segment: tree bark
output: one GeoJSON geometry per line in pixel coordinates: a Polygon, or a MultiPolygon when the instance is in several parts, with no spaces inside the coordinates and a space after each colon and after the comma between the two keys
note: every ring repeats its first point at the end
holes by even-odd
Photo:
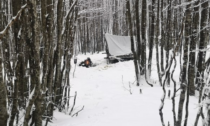
{"type": "Polygon", "coordinates": [[[146,66],[146,21],[147,23],[146,19],[147,20],[146,16],[147,10],[147,0],[142,0],[142,15],[141,20],[142,18],[141,25],[142,40],[141,43],[141,65],[140,63],[141,71],[140,69],[141,75],[145,74],[146,66]]]}
{"type": "MultiPolygon", "coordinates": [[[[15,52],[18,54],[13,57],[18,59],[18,60],[16,64],[18,64],[15,67],[15,74],[16,78],[14,82],[14,93],[11,95],[13,96],[12,107],[11,115],[10,119],[9,126],[13,126],[14,124],[14,120],[16,116],[19,112],[18,113],[19,104],[18,106],[19,92],[18,94],[19,90],[19,88],[21,77],[20,79],[21,74],[20,71],[21,61],[22,63],[21,56],[22,58],[21,49],[21,45],[20,36],[17,34],[19,33],[21,29],[20,28],[20,20],[17,20],[14,24],[13,26],[14,32],[15,47],[15,52]]],[[[13,7],[12,5],[13,11],[13,16],[15,16],[18,12],[21,7],[21,0],[15,0],[11,1],[13,2],[13,7]]],[[[11,69],[10,66],[9,58],[8,56],[10,55],[7,55],[6,58],[8,63],[6,63],[7,69],[11,69]]],[[[9,72],[8,70],[8,73],[11,73],[11,71],[9,72]]],[[[8,47],[7,45],[6,47],[8,47]]]]}
{"type": "Polygon", "coordinates": [[[165,33],[163,32],[165,32],[163,28],[164,24],[163,11],[163,7],[164,3],[163,5],[163,0],[161,0],[161,8],[160,6],[161,13],[159,14],[161,14],[160,18],[161,16],[160,20],[161,18],[160,22],[161,26],[161,31],[160,29],[161,35],[160,33],[161,37],[160,35],[160,42],[162,42],[158,44],[161,46],[161,51],[160,49],[161,53],[161,54],[160,58],[161,56],[160,61],[161,62],[160,66],[162,73],[164,70],[164,39],[163,38],[165,33]]]}
{"type": "MultiPolygon", "coordinates": [[[[140,63],[141,53],[141,48],[140,33],[140,20],[139,15],[140,17],[139,12],[139,0],[136,0],[135,3],[135,12],[136,16],[135,14],[136,22],[136,44],[137,42],[136,47],[137,47],[136,50],[136,56],[138,64],[138,67],[140,63]]],[[[139,67],[138,70],[142,69],[139,67]]],[[[140,71],[139,72],[140,74],[140,71]]]]}
{"type": "Polygon", "coordinates": [[[63,14],[63,0],[58,0],[57,7],[57,42],[55,54],[55,63],[56,67],[55,80],[55,86],[54,91],[56,94],[55,103],[59,105],[60,107],[61,101],[61,95],[62,95],[60,91],[61,91],[62,86],[61,85],[61,63],[62,59],[61,61],[62,52],[61,48],[62,44],[62,30],[63,14]]]}
{"type": "Polygon", "coordinates": [[[118,23],[119,25],[118,20],[118,12],[117,14],[118,8],[118,0],[113,0],[113,5],[115,6],[112,7],[113,15],[113,33],[114,35],[118,35],[119,30],[118,23]]]}
{"type": "Polygon", "coordinates": [[[29,12],[31,16],[31,30],[32,34],[30,46],[31,48],[31,53],[29,54],[31,58],[29,61],[31,73],[31,85],[34,85],[34,90],[30,93],[32,93],[32,97],[29,100],[26,108],[26,112],[24,120],[24,126],[28,126],[29,118],[31,110],[33,104],[35,104],[35,113],[33,116],[35,119],[35,126],[39,126],[42,125],[42,119],[41,100],[40,101],[41,94],[41,90],[40,92],[41,87],[39,77],[40,73],[40,69],[39,65],[40,61],[39,49],[40,45],[39,46],[40,41],[38,36],[40,34],[38,29],[39,27],[36,10],[37,5],[36,0],[30,0],[32,1],[28,1],[29,7],[29,12]]]}
{"type": "Polygon", "coordinates": [[[159,13],[160,4],[160,0],[158,0],[157,14],[156,29],[155,41],[156,43],[155,42],[156,52],[156,59],[157,63],[156,61],[157,66],[156,64],[157,67],[158,77],[160,85],[162,86],[162,76],[160,67],[159,62],[159,45],[161,38],[158,36],[160,36],[160,32],[162,28],[159,27],[160,22],[161,23],[159,19],[159,15],[160,11],[159,13]]]}
{"type": "MultiPolygon", "coordinates": [[[[183,111],[183,107],[185,99],[186,95],[185,97],[186,90],[188,87],[187,75],[188,71],[187,72],[188,62],[188,51],[189,41],[190,41],[189,37],[191,34],[190,30],[191,28],[191,13],[190,8],[191,4],[187,5],[187,8],[185,14],[186,14],[185,27],[185,43],[183,47],[184,47],[183,60],[182,70],[181,75],[181,83],[180,87],[181,91],[179,102],[178,109],[178,115],[177,126],[181,126],[182,120],[183,111]]],[[[186,122],[188,118],[188,106],[186,109],[187,114],[186,112],[186,120],[184,125],[185,125],[188,123],[186,122]]],[[[192,0],[188,0],[185,2],[189,2],[192,0]]],[[[188,102],[187,103],[188,105],[188,102]]]]}
{"type": "MultiPolygon", "coordinates": [[[[0,100],[0,124],[1,126],[5,126],[7,125],[7,121],[9,116],[7,112],[7,107],[8,109],[7,104],[7,89],[5,84],[3,80],[2,65],[0,65],[0,93],[1,91],[0,100]]],[[[0,64],[2,64],[2,58],[0,58],[0,64]]]]}
{"type": "Polygon", "coordinates": [[[134,48],[134,44],[133,33],[133,29],[131,19],[130,5],[130,1],[128,0],[126,2],[126,6],[127,12],[126,10],[127,20],[129,32],[131,43],[131,50],[134,56],[134,63],[136,76],[137,86],[139,86],[139,79],[140,79],[138,67],[137,58],[136,52],[134,48]]]}
{"type": "MultiPolygon", "coordinates": [[[[151,13],[151,19],[152,17],[151,22],[151,28],[150,35],[149,50],[148,65],[148,70],[149,76],[151,76],[151,72],[152,60],[153,49],[154,43],[153,41],[154,39],[155,27],[154,29],[155,25],[155,0],[152,0],[152,5],[150,6],[152,6],[151,10],[152,8],[151,13]]],[[[158,16],[157,18],[159,18],[158,16]]],[[[157,25],[159,25],[158,23],[157,25]]]]}
{"type": "Polygon", "coordinates": [[[196,38],[198,38],[197,34],[199,25],[199,16],[198,9],[199,11],[199,6],[197,5],[199,1],[198,1],[193,5],[196,6],[193,10],[194,10],[193,13],[194,11],[193,17],[194,15],[194,22],[192,19],[192,24],[191,28],[193,29],[191,32],[192,36],[190,42],[190,48],[189,63],[188,78],[189,87],[190,87],[189,91],[189,95],[193,96],[194,94],[195,96],[195,56],[196,42],[198,39],[196,38]]]}

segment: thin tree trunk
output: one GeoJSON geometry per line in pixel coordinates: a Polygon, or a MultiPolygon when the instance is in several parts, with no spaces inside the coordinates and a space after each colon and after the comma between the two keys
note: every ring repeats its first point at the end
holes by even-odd
{"type": "MultiPolygon", "coordinates": [[[[191,8],[191,4],[187,5],[187,6],[185,14],[186,13],[185,29],[185,47],[187,47],[185,51],[184,49],[184,58],[186,58],[184,62],[184,63],[187,61],[187,63],[186,64],[183,64],[183,66],[185,71],[185,69],[186,69],[185,78],[181,78],[184,79],[186,79],[186,86],[187,84],[186,91],[186,100],[185,111],[185,115],[184,126],[187,126],[188,117],[189,113],[188,106],[189,108],[189,97],[191,85],[194,85],[194,83],[190,84],[188,80],[189,76],[189,74],[188,76],[189,71],[188,69],[190,68],[186,68],[191,64],[189,63],[188,62],[189,62],[188,59],[188,57],[190,61],[190,55],[187,53],[190,53],[188,49],[188,44],[190,44],[191,40],[189,36],[192,34],[191,29],[192,20],[191,11],[190,6],[191,8]],[[184,66],[184,65],[187,65],[188,66],[184,66]],[[186,55],[188,56],[185,56],[186,55]]],[[[186,2],[191,2],[191,0],[186,0],[186,2]]]]}
{"type": "MultiPolygon", "coordinates": [[[[200,31],[200,41],[198,57],[198,66],[197,79],[196,77],[198,85],[200,88],[201,86],[200,91],[202,94],[199,94],[203,96],[201,97],[204,98],[204,92],[203,94],[202,91],[205,84],[204,79],[205,62],[206,52],[206,48],[208,41],[207,42],[208,35],[208,31],[206,27],[207,26],[208,16],[209,12],[208,14],[208,2],[210,1],[204,0],[202,1],[201,2],[201,20],[200,24],[201,22],[200,31]]],[[[205,125],[210,126],[210,120],[209,111],[207,108],[207,114],[205,120],[205,125]]]]}
{"type": "Polygon", "coordinates": [[[142,15],[141,19],[142,17],[141,26],[142,39],[141,44],[142,42],[141,47],[141,62],[140,67],[141,65],[141,69],[140,72],[141,70],[141,75],[145,74],[146,66],[146,21],[147,23],[146,19],[147,20],[146,16],[147,10],[147,0],[142,0],[142,15]]]}
{"type": "MultiPolygon", "coordinates": [[[[152,18],[151,23],[151,30],[150,34],[151,32],[150,36],[149,49],[148,66],[148,70],[149,76],[151,76],[151,72],[152,60],[153,49],[154,43],[153,45],[154,41],[153,43],[154,38],[155,28],[154,29],[155,25],[155,0],[152,0],[152,6],[151,4],[152,8],[151,7],[152,10],[151,11],[152,15],[151,13],[152,18]]],[[[159,18],[158,16],[157,18],[159,18]]],[[[157,25],[159,25],[158,23],[157,25]]]]}
{"type": "MultiPolygon", "coordinates": [[[[0,125],[3,126],[7,126],[7,121],[9,116],[7,112],[7,89],[5,84],[3,80],[2,65],[0,65],[0,93],[1,91],[0,100],[1,98],[0,103],[0,125]]],[[[0,58],[0,64],[2,64],[2,58],[0,58]]],[[[2,52],[1,48],[0,50],[0,54],[2,52]]]]}
{"type": "Polygon", "coordinates": [[[160,40],[159,35],[160,33],[158,32],[162,29],[159,27],[159,23],[161,23],[159,19],[159,15],[160,11],[159,13],[160,4],[160,0],[158,0],[157,14],[156,33],[155,37],[156,45],[155,43],[156,51],[156,59],[157,69],[159,82],[162,87],[162,78],[159,62],[159,46],[160,40]]]}
{"type": "Polygon", "coordinates": [[[197,31],[199,30],[197,30],[199,22],[199,13],[197,12],[199,9],[199,7],[197,5],[199,1],[197,1],[196,4],[193,4],[198,7],[195,7],[193,12],[194,16],[193,14],[194,18],[194,21],[191,21],[193,25],[193,26],[190,27],[194,30],[190,31],[192,35],[190,42],[190,48],[189,63],[188,78],[189,87],[190,87],[189,91],[189,95],[193,96],[194,94],[195,96],[195,51],[196,47],[197,35],[197,31]]]}
{"type": "MultiPolygon", "coordinates": [[[[191,13],[190,8],[191,4],[187,5],[187,8],[185,14],[186,12],[185,28],[185,40],[183,58],[183,62],[181,76],[181,83],[180,87],[181,91],[179,102],[178,109],[178,115],[177,126],[181,126],[182,120],[183,111],[183,107],[186,95],[185,92],[186,94],[186,88],[188,87],[187,74],[188,73],[187,69],[188,65],[188,50],[189,42],[190,40],[188,36],[192,33],[190,32],[191,24],[191,13]]],[[[188,107],[186,106],[187,107],[186,112],[187,112],[186,115],[186,120],[184,125],[187,125],[187,121],[186,123],[188,116],[188,107]]],[[[185,2],[189,2],[192,0],[188,0],[185,2]]],[[[185,105],[188,105],[188,101],[186,102],[187,104],[185,105]]],[[[189,98],[188,95],[187,97],[189,98]]]]}
{"type": "Polygon", "coordinates": [[[61,48],[62,44],[62,31],[63,15],[63,0],[58,0],[57,7],[57,42],[55,56],[56,60],[55,61],[56,65],[55,82],[55,88],[54,90],[56,95],[55,102],[57,104],[60,106],[61,102],[61,95],[62,95],[60,91],[62,87],[61,84],[61,60],[62,52],[61,48]]]}
{"type": "Polygon", "coordinates": [[[174,126],[176,126],[176,120],[177,122],[176,116],[176,112],[175,108],[176,102],[175,103],[176,91],[176,85],[177,87],[176,82],[173,77],[175,69],[176,69],[176,66],[177,62],[175,57],[174,59],[175,64],[174,62],[174,68],[171,75],[171,78],[174,84],[173,89],[173,94],[171,99],[172,101],[172,110],[173,114],[174,126]]]}
{"type": "MultiPolygon", "coordinates": [[[[171,16],[172,18],[171,13],[172,9],[171,4],[171,0],[168,0],[168,5],[167,9],[168,7],[167,14],[167,23],[166,27],[167,25],[166,32],[167,32],[166,35],[167,33],[166,40],[166,44],[165,42],[166,46],[165,44],[166,56],[166,64],[165,69],[167,69],[169,65],[168,66],[169,62],[169,55],[172,42],[171,39],[172,35],[171,34],[171,19],[172,21],[171,16]]],[[[170,76],[168,76],[167,81],[167,85],[170,85],[170,76]]]]}
{"type": "Polygon", "coordinates": [[[118,12],[117,14],[118,8],[118,0],[111,0],[113,1],[113,5],[115,6],[112,7],[113,15],[113,33],[114,35],[118,35],[119,30],[118,25],[118,12]]]}
{"type": "Polygon", "coordinates": [[[39,56],[39,43],[40,41],[38,36],[39,34],[39,29],[38,31],[39,26],[37,18],[37,14],[35,10],[36,10],[37,5],[36,0],[33,0],[27,4],[29,4],[29,12],[31,16],[31,26],[32,36],[30,45],[31,49],[31,53],[30,55],[31,59],[29,61],[31,72],[31,85],[34,85],[34,88],[32,92],[31,91],[31,96],[32,96],[29,100],[26,108],[26,112],[24,120],[24,126],[28,126],[28,121],[29,123],[31,109],[33,104],[35,104],[35,113],[33,116],[35,122],[35,126],[41,126],[42,124],[42,116],[41,103],[40,96],[41,98],[40,85],[39,76],[40,72],[39,63],[40,63],[39,56]]]}
{"type": "Polygon", "coordinates": [[[157,23],[156,27],[157,26],[156,30],[157,30],[155,41],[156,41],[156,57],[157,63],[156,61],[157,65],[157,68],[158,72],[159,82],[162,87],[163,93],[163,97],[161,99],[161,105],[159,109],[159,113],[162,125],[163,126],[165,126],[164,118],[163,117],[163,113],[162,111],[164,106],[165,94],[166,94],[165,85],[162,85],[162,79],[160,71],[159,62],[159,46],[158,48],[159,44],[159,37],[158,37],[160,33],[159,32],[160,27],[159,29],[159,22],[160,24],[159,19],[159,10],[160,0],[158,0],[157,15],[157,23]]]}
{"type": "MultiPolygon", "coordinates": [[[[18,113],[18,109],[19,105],[18,107],[19,90],[20,78],[21,80],[20,75],[20,66],[21,62],[20,57],[21,57],[19,53],[21,52],[20,49],[21,49],[20,36],[18,34],[20,29],[20,25],[19,20],[15,22],[13,26],[14,26],[14,37],[16,48],[15,46],[15,51],[18,55],[14,57],[18,59],[17,64],[15,70],[16,79],[14,85],[14,94],[12,95],[13,97],[12,108],[11,115],[10,119],[9,126],[13,126],[14,124],[14,120],[16,116],[18,113]]],[[[15,16],[21,7],[21,0],[15,0],[11,1],[13,2],[13,16],[15,16]]],[[[11,67],[9,66],[11,65],[7,65],[7,68],[11,67]]]]}
{"type": "Polygon", "coordinates": [[[160,7],[161,12],[160,15],[161,13],[161,19],[160,17],[161,21],[160,19],[161,29],[161,33],[160,42],[162,43],[159,43],[161,47],[161,59],[160,57],[161,64],[160,65],[161,71],[164,71],[164,48],[163,50],[164,45],[164,41],[163,36],[165,31],[163,29],[164,22],[163,15],[163,0],[161,0],[161,9],[160,7]]]}
{"type": "MultiPolygon", "coordinates": [[[[136,22],[136,42],[137,40],[136,44],[137,42],[136,47],[137,47],[136,50],[136,55],[138,56],[136,56],[138,64],[140,64],[141,51],[141,47],[140,34],[140,25],[139,10],[139,0],[136,0],[135,3],[135,12],[136,16],[135,14],[136,22]]],[[[140,68],[137,69],[140,70],[140,68]]]]}
{"type": "Polygon", "coordinates": [[[131,19],[130,5],[130,1],[128,0],[126,2],[126,6],[127,12],[126,13],[127,17],[127,21],[129,29],[130,38],[131,42],[131,50],[134,56],[134,63],[136,76],[137,86],[139,86],[139,81],[140,77],[139,79],[139,73],[137,61],[136,50],[135,52],[134,46],[133,31],[131,19]]]}
{"type": "Polygon", "coordinates": [[[41,86],[39,78],[40,73],[40,69],[39,65],[40,61],[40,41],[39,36],[40,32],[38,28],[40,28],[38,22],[37,12],[35,11],[37,7],[37,2],[36,0],[32,0],[31,3],[33,7],[32,10],[31,14],[32,16],[31,29],[32,27],[32,43],[30,44],[31,46],[31,60],[29,61],[30,63],[30,68],[32,72],[31,77],[31,84],[35,85],[36,87],[35,94],[33,95],[38,96],[35,99],[34,104],[36,109],[35,110],[35,114],[33,115],[35,120],[35,126],[41,126],[42,124],[42,119],[41,96],[41,86]]]}

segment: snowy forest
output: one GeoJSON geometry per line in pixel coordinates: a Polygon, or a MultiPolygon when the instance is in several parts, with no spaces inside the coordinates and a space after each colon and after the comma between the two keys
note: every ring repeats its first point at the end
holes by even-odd
{"type": "MultiPolygon", "coordinates": [[[[79,118],[86,109],[86,105],[80,108],[76,107],[80,96],[76,96],[83,92],[73,91],[73,84],[88,83],[78,77],[81,69],[81,75],[85,75],[84,71],[94,73],[93,69],[98,69],[102,67],[99,63],[94,67],[86,69],[79,67],[75,70],[78,62],[76,58],[81,55],[85,58],[100,54],[101,58],[106,66],[100,72],[122,65],[124,65],[119,63],[108,65],[102,54],[107,53],[108,47],[105,37],[106,33],[122,36],[130,36],[130,42],[133,59],[124,64],[133,67],[117,68],[113,71],[129,68],[134,77],[128,81],[135,81],[132,85],[129,83],[128,87],[124,87],[129,96],[137,96],[134,91],[138,89],[138,97],[142,96],[146,98],[145,91],[157,88],[161,90],[157,105],[157,111],[150,116],[157,116],[158,125],[167,126],[210,126],[210,57],[209,53],[210,43],[210,0],[0,0],[0,110],[0,126],[62,126],[58,124],[52,125],[56,121],[54,117],[60,113],[65,113],[70,121],[75,118],[79,118]],[[163,110],[168,102],[171,104],[167,113],[163,110]],[[166,116],[170,112],[172,119],[167,120],[166,116]],[[190,109],[192,104],[196,104],[196,109],[190,109]],[[175,78],[176,70],[180,70],[175,78]],[[190,103],[192,98],[196,103],[190,103]],[[196,111],[193,115],[189,112],[196,111]],[[194,116],[190,119],[189,120],[189,116],[194,116]],[[154,77],[157,76],[156,81],[154,77]]],[[[120,76],[118,80],[125,85],[126,76],[120,76]]],[[[84,126],[82,125],[76,125],[66,124],[66,126],[84,126]]],[[[96,78],[98,84],[104,82],[96,78]]],[[[128,126],[132,124],[123,124],[122,122],[121,126],[128,126]]],[[[109,123],[110,126],[119,124],[109,123]]],[[[92,124],[87,125],[94,126],[98,126],[92,124]]],[[[149,91],[151,95],[154,92],[149,91]]],[[[75,120],[78,122],[82,120],[75,120]]]]}

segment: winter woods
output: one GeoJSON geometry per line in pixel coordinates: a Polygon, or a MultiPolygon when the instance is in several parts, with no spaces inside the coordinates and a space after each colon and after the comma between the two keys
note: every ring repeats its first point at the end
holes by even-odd
{"type": "Polygon", "coordinates": [[[173,87],[171,99],[172,104],[173,122],[169,122],[175,126],[187,126],[189,112],[188,109],[190,96],[195,97],[197,92],[199,109],[194,121],[194,126],[197,126],[199,120],[203,120],[203,125],[210,126],[209,94],[210,68],[209,52],[210,32],[210,0],[116,0],[0,0],[0,94],[0,125],[5,126],[22,125],[26,126],[31,125],[41,126],[46,125],[52,120],[55,108],[70,115],[74,106],[70,106],[70,80],[71,60],[73,56],[79,53],[95,53],[106,50],[107,44],[103,34],[107,33],[115,35],[130,36],[131,42],[131,49],[134,56],[134,61],[136,80],[135,85],[140,86],[142,77],[151,87],[155,85],[151,80],[152,67],[154,63],[157,70],[158,79],[157,83],[162,86],[163,96],[160,101],[160,106],[159,110],[160,120],[163,126],[168,125],[164,118],[164,112],[163,112],[166,95],[166,90],[167,86],[173,87]],[[176,68],[180,69],[180,81],[174,80],[174,72],[176,68]],[[154,55],[157,62],[151,62],[154,55]],[[175,97],[180,97],[176,102],[175,97]]]}
{"type": "MultiPolygon", "coordinates": [[[[88,18],[80,21],[81,24],[86,25],[78,30],[79,34],[91,28],[96,30],[91,30],[82,34],[81,41],[78,41],[78,48],[84,53],[83,51],[90,52],[95,52],[95,46],[93,46],[97,37],[101,38],[96,42],[104,48],[106,47],[102,34],[108,33],[116,35],[124,35],[131,36],[131,49],[133,53],[136,78],[136,86],[141,85],[140,78],[144,77],[149,85],[153,85],[150,81],[152,71],[151,66],[152,64],[156,64],[159,83],[163,90],[163,96],[161,100],[161,106],[159,110],[160,118],[163,126],[167,124],[164,120],[164,114],[162,111],[166,94],[166,86],[173,86],[172,101],[173,105],[172,110],[174,122],[169,122],[176,126],[187,125],[188,117],[188,106],[190,98],[189,96],[195,96],[196,91],[199,97],[198,104],[200,104],[200,110],[195,118],[195,126],[196,126],[199,118],[204,121],[204,125],[209,125],[209,116],[208,111],[203,108],[207,103],[209,94],[209,90],[207,86],[209,82],[209,64],[206,63],[209,57],[207,54],[209,42],[209,0],[174,0],[176,1],[168,0],[125,0],[127,1],[119,0],[114,0],[110,1],[106,0],[100,0],[93,3],[89,2],[88,6],[95,9],[91,12],[82,17],[89,17],[86,15],[93,15],[94,18],[88,18]],[[177,68],[181,68],[180,81],[174,80],[173,76],[174,72],[177,68]],[[156,63],[151,61],[152,57],[155,52],[156,63]],[[175,101],[176,95],[180,96],[179,100],[175,101]],[[94,26],[95,21],[101,25],[94,26]],[[135,42],[135,50],[133,45],[135,42]],[[174,106],[178,103],[177,107],[174,106]],[[133,37],[135,37],[135,41],[134,41],[133,37]],[[153,51],[154,48],[156,52],[153,51]]],[[[97,48],[100,50],[103,48],[97,48]]]]}
{"type": "Polygon", "coordinates": [[[78,12],[78,0],[72,0],[66,1],[60,0],[56,1],[50,0],[2,0],[0,6],[1,11],[0,16],[1,23],[0,28],[1,31],[0,36],[1,46],[0,44],[1,54],[0,85],[1,89],[0,102],[0,125],[4,126],[9,125],[11,126],[16,125],[25,125],[23,126],[34,125],[39,126],[48,124],[48,122],[52,120],[53,112],[56,108],[62,111],[70,112],[70,107],[69,103],[70,97],[70,84],[69,80],[70,68],[70,62],[73,52],[73,41],[74,41],[78,12]],[[42,123],[44,119],[45,123],[42,123]]]}

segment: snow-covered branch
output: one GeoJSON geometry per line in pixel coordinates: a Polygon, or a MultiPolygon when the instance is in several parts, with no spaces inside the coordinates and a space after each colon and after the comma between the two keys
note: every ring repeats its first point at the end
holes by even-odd
{"type": "Polygon", "coordinates": [[[4,35],[8,32],[9,28],[17,21],[23,11],[27,8],[27,4],[25,4],[25,6],[24,4],[18,12],[16,16],[12,18],[12,19],[7,25],[4,29],[4,30],[0,32],[0,39],[2,39],[4,35]]]}

